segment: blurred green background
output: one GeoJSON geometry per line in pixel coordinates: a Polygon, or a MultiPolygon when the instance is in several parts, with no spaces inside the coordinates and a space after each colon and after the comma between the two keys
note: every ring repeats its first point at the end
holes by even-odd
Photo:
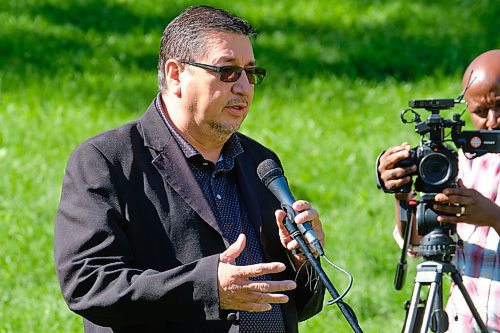
{"type": "MultiPolygon", "coordinates": [[[[261,33],[253,45],[258,64],[269,69],[263,85],[257,87],[253,108],[241,130],[275,150],[281,157],[295,196],[309,200],[320,212],[327,235],[326,251],[331,259],[352,273],[355,283],[345,299],[353,308],[364,332],[400,332],[404,318],[403,302],[410,298],[417,259],[411,262],[405,287],[401,292],[393,289],[394,269],[400,253],[392,238],[394,208],[392,198],[375,189],[374,162],[381,149],[406,141],[415,146],[419,139],[411,127],[400,123],[399,115],[409,99],[454,98],[460,94],[462,71],[475,56],[489,49],[500,47],[498,28],[500,4],[497,0],[427,1],[305,1],[297,0],[275,1],[256,0],[252,1],[207,1],[203,3],[226,9],[249,20],[261,33]]],[[[202,3],[194,1],[110,0],[69,1],[61,0],[1,0],[0,9],[0,332],[83,332],[82,320],[67,309],[59,290],[53,262],[53,227],[66,161],[76,145],[94,134],[139,117],[157,93],[156,64],[160,38],[165,25],[187,6],[202,3]]],[[[323,312],[300,326],[301,332],[351,332],[337,306],[325,306],[323,312]]],[[[348,282],[345,276],[325,264],[325,269],[337,290],[342,291],[348,282]]],[[[453,110],[442,114],[450,118],[453,110]]]]}

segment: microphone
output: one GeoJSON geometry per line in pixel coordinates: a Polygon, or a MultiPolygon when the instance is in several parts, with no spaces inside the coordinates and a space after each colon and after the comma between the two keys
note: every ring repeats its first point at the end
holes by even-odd
{"type": "MultiPolygon", "coordinates": [[[[282,170],[273,159],[266,159],[258,165],[257,170],[258,176],[262,182],[275,196],[281,202],[281,207],[286,211],[292,223],[294,223],[294,218],[298,213],[292,208],[292,204],[296,201],[293,196],[286,181],[282,170]]],[[[295,224],[301,233],[313,249],[320,255],[324,255],[324,251],[319,240],[315,234],[312,227],[311,222],[307,222],[300,224],[295,224]]]]}

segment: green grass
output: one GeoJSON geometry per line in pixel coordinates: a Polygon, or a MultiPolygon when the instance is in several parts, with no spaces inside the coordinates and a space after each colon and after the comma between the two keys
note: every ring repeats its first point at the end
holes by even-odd
{"type": "MultiPolygon", "coordinates": [[[[455,97],[460,93],[461,72],[477,54],[500,45],[497,29],[500,10],[498,1],[365,1],[259,1],[204,1],[234,12],[248,19],[261,33],[255,42],[255,51],[259,64],[267,68],[269,73],[264,84],[258,87],[252,111],[241,130],[276,150],[281,157],[295,196],[308,199],[319,209],[327,235],[326,249],[329,257],[352,273],[355,283],[345,300],[354,308],[364,332],[399,332],[404,318],[402,303],[410,297],[415,261],[410,267],[405,288],[397,293],[392,286],[395,266],[400,253],[392,239],[393,199],[376,190],[373,177],[374,159],[383,148],[407,140],[414,146],[419,141],[412,128],[399,122],[399,114],[409,99],[455,97]]],[[[125,1],[3,0],[0,6],[0,332],[83,332],[81,318],[68,311],[59,290],[52,257],[53,227],[65,164],[74,146],[90,136],[140,116],[156,93],[156,61],[160,37],[165,25],[192,1],[125,1]]],[[[324,311],[300,326],[302,332],[350,332],[349,326],[336,306],[325,307],[324,311]]],[[[326,266],[326,271],[339,292],[347,285],[346,277],[326,266]]]]}

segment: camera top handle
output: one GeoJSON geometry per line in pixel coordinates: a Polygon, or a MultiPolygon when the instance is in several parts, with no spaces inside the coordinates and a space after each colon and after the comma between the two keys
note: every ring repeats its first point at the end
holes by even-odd
{"type": "Polygon", "coordinates": [[[455,104],[460,103],[452,99],[432,99],[430,100],[410,100],[408,104],[410,108],[424,108],[434,114],[438,114],[441,110],[451,108],[455,106],[455,104]]]}

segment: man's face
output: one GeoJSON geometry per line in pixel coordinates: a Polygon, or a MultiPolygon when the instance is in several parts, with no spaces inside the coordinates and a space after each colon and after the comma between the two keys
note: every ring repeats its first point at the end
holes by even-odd
{"type": "MultiPolygon", "coordinates": [[[[218,142],[224,142],[233,133],[237,131],[248,113],[254,93],[254,86],[250,84],[244,70],[238,80],[234,82],[221,82],[219,73],[190,65],[184,64],[185,68],[181,75],[181,87],[183,110],[188,113],[189,122],[188,127],[189,134],[201,143],[218,142]]],[[[219,32],[211,35],[207,41],[205,47],[207,51],[201,59],[194,59],[195,62],[216,66],[235,66],[246,67],[256,65],[250,40],[247,36],[227,32],[219,32]]]]}
{"type": "Polygon", "coordinates": [[[491,80],[483,80],[479,79],[478,81],[473,83],[468,89],[465,96],[471,119],[476,129],[481,130],[491,130],[500,129],[500,82],[496,82],[491,80]]]}

